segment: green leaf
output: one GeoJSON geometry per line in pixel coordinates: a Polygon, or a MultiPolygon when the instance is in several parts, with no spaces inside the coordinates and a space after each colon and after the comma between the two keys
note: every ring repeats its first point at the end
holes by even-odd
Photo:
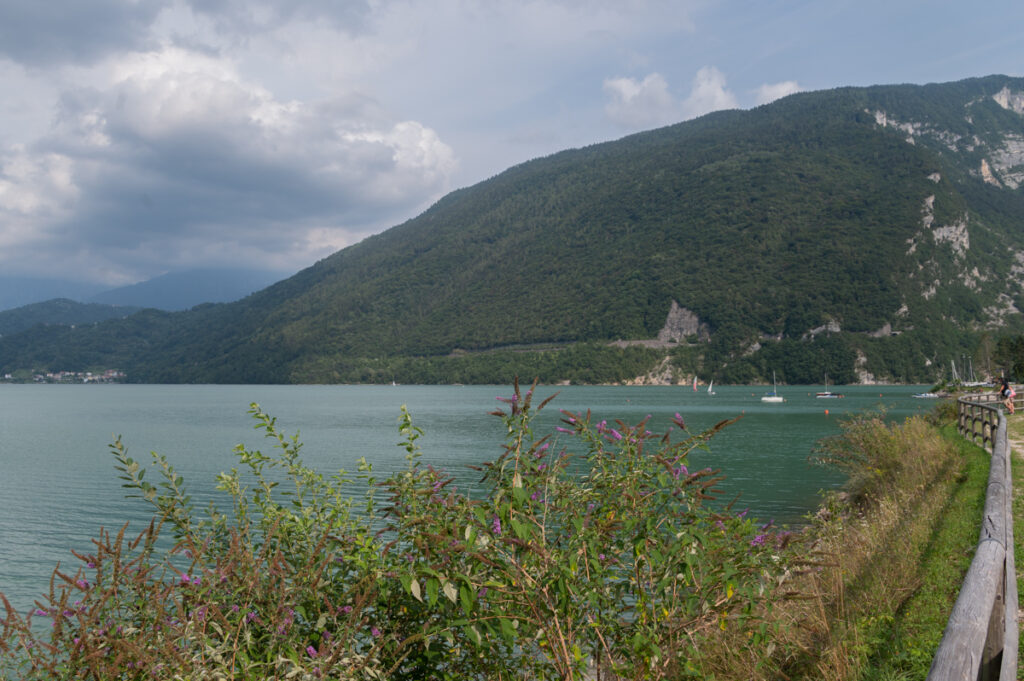
{"type": "Polygon", "coordinates": [[[454,584],[450,581],[445,581],[442,587],[443,592],[448,599],[453,602],[457,604],[458,600],[458,592],[454,584]]]}
{"type": "Polygon", "coordinates": [[[517,637],[516,627],[513,620],[510,618],[503,617],[499,619],[502,636],[508,641],[514,641],[517,637]]]}
{"type": "Polygon", "coordinates": [[[510,520],[515,535],[520,539],[524,541],[530,539],[532,535],[531,528],[528,524],[519,521],[513,517],[510,520]]]}
{"type": "Polygon", "coordinates": [[[469,625],[468,627],[464,627],[464,630],[473,642],[478,646],[482,643],[482,637],[479,631],[475,625],[469,625]]]}

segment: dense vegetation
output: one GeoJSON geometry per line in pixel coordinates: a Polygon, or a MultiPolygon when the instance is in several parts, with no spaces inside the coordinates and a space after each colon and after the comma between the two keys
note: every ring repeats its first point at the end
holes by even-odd
{"type": "Polygon", "coordinates": [[[153,521],[139,534],[103,532],[75,566],[55,569],[51,591],[29,615],[8,607],[0,632],[0,674],[32,679],[584,679],[776,678],[803,679],[924,678],[976,540],[988,466],[985,452],[917,417],[895,424],[868,413],[845,421],[842,434],[823,443],[819,460],[850,475],[845,501],[834,496],[801,533],[767,525],[725,506],[706,503],[723,481],[709,470],[689,470],[688,454],[730,423],[692,434],[678,413],[664,437],[640,424],[593,422],[589,412],[565,413],[556,433],[533,433],[533,417],[551,401],[516,388],[494,413],[505,421],[507,438],[496,459],[482,466],[483,486],[472,498],[456,490],[450,474],[421,460],[418,441],[423,435],[403,408],[398,424],[408,466],[379,482],[365,463],[357,473],[326,476],[303,465],[297,437],[289,437],[255,404],[251,412],[273,449],[268,453],[238,446],[239,467],[217,477],[228,502],[203,512],[191,505],[185,482],[166,458],[154,453],[155,481],[118,441],[111,447],[125,487],[153,510],[153,521]]]}
{"type": "Polygon", "coordinates": [[[180,382],[489,381],[510,371],[563,380],[620,381],[626,369],[577,371],[574,367],[590,349],[567,352],[573,344],[654,338],[665,323],[672,301],[695,313],[708,333],[648,357],[647,371],[671,353],[676,375],[694,374],[730,383],[766,380],[774,369],[782,382],[848,382],[864,371],[884,380],[927,381],[938,379],[951,358],[974,352],[980,329],[1003,326],[1020,332],[1024,302],[1017,255],[1024,251],[1024,190],[984,183],[977,168],[1024,128],[1022,114],[1002,108],[992,97],[1002,89],[1024,90],[1024,80],[995,76],[943,85],[854,88],[799,94],[750,111],[730,111],[525,163],[473,187],[451,193],[418,217],[344,250],[242,301],[173,314],[147,314],[82,330],[38,330],[0,341],[0,371],[34,366],[53,369],[106,364],[127,371],[131,380],[180,382]],[[911,144],[906,130],[879,123],[876,112],[917,129],[911,144]]]}
{"type": "Polygon", "coordinates": [[[455,489],[449,474],[420,460],[418,430],[405,410],[399,423],[409,467],[376,485],[365,466],[359,484],[343,472],[329,478],[302,465],[298,440],[286,437],[255,404],[251,411],[277,451],[236,450],[242,469],[220,474],[218,487],[230,496],[226,511],[206,516],[192,507],[182,479],[165,458],[153,455],[164,480],[152,484],[118,441],[113,448],[126,488],[154,507],[154,522],[133,541],[125,532],[102,534],[75,572],[57,571],[51,597],[28,617],[9,608],[0,631],[0,671],[13,670],[23,679],[168,679],[191,678],[277,679],[579,679],[595,667],[624,679],[671,678],[699,672],[704,654],[692,643],[713,640],[726,630],[748,634],[745,647],[763,642],[762,620],[786,565],[777,558],[788,536],[729,510],[715,512],[704,502],[719,479],[709,471],[689,471],[687,455],[726,424],[692,435],[677,414],[673,435],[654,435],[642,424],[591,423],[589,414],[564,414],[563,442],[533,433],[530,421],[549,400],[533,406],[533,392],[517,388],[499,412],[509,433],[499,457],[484,466],[485,496],[472,499],[455,489]],[[157,540],[161,531],[175,535],[173,549],[157,540]],[[365,492],[365,512],[355,505],[365,492]],[[32,619],[50,624],[33,628],[32,619]]]}
{"type": "Polygon", "coordinates": [[[995,354],[995,360],[1010,380],[1021,382],[1024,381],[1024,335],[1013,336],[1007,336],[999,339],[996,345],[995,354]]]}
{"type": "Polygon", "coordinates": [[[111,319],[121,319],[137,312],[141,308],[92,303],[87,304],[61,298],[28,305],[9,310],[0,311],[0,337],[22,332],[37,325],[62,325],[66,326],[87,325],[111,319]]]}

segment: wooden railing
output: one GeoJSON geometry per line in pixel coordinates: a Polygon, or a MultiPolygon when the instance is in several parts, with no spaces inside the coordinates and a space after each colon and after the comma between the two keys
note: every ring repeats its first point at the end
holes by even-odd
{"type": "Polygon", "coordinates": [[[963,436],[982,446],[991,452],[993,449],[996,431],[1001,419],[1001,413],[1002,397],[997,393],[984,393],[958,399],[958,429],[963,436]]]}
{"type": "Polygon", "coordinates": [[[958,400],[959,429],[964,436],[976,441],[980,438],[991,454],[990,472],[980,537],[976,552],[947,625],[927,679],[931,681],[996,679],[1011,681],[1017,678],[1018,644],[1017,606],[1018,602],[1013,549],[1013,533],[1011,459],[1000,397],[996,394],[972,396],[958,400]]]}

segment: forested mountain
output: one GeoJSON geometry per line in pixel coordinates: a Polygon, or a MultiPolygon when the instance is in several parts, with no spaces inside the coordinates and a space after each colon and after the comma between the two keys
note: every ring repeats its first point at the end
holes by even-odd
{"type": "Polygon", "coordinates": [[[121,319],[139,311],[138,307],[119,306],[94,303],[86,304],[63,298],[59,298],[31,304],[8,310],[0,311],[0,336],[16,334],[38,325],[56,325],[71,326],[96,323],[112,319],[121,319]]]}
{"type": "Polygon", "coordinates": [[[0,340],[0,369],[115,367],[142,381],[283,382],[388,381],[459,382],[508,381],[513,373],[549,381],[620,380],[651,372],[667,380],[693,375],[736,383],[762,380],[776,370],[780,381],[799,382],[878,380],[930,381],[938,378],[950,359],[988,347],[987,336],[1024,329],[1024,79],[992,76],[949,84],[882,86],[796,94],[750,111],[730,111],[525,163],[477,185],[453,192],[413,220],[338,252],[308,269],[238,302],[170,314],[151,311],[86,329],[36,329],[0,340]],[[650,341],[643,345],[610,346],[612,341],[650,341]]]}

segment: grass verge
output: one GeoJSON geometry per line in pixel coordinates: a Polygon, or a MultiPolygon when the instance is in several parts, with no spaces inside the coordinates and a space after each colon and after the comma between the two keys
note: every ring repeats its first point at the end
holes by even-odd
{"type": "Polygon", "coordinates": [[[937,518],[931,533],[923,532],[918,572],[921,585],[897,608],[889,625],[884,630],[867,668],[861,678],[873,681],[890,681],[898,679],[923,679],[927,674],[968,568],[975,552],[984,505],[990,458],[982,448],[968,442],[957,433],[954,424],[942,428],[943,437],[955,447],[962,458],[962,470],[948,481],[948,499],[937,518]]]}
{"type": "MultiPolygon", "coordinates": [[[[1017,414],[1008,420],[1008,435],[1013,452],[1011,465],[1013,485],[1014,546],[1015,566],[1017,575],[1018,593],[1024,593],[1024,415],[1017,414]]],[[[1018,603],[1019,650],[1024,651],[1024,629],[1021,625],[1020,612],[1018,603]]],[[[1021,665],[1018,664],[1018,678],[1022,678],[1021,665]]]]}
{"type": "Polygon", "coordinates": [[[954,424],[941,427],[919,416],[898,424],[886,423],[880,414],[850,418],[842,435],[823,445],[821,459],[848,472],[851,485],[846,493],[831,498],[805,533],[807,544],[804,569],[792,575],[789,587],[790,600],[779,605],[773,613],[773,632],[766,657],[747,661],[746,669],[737,667],[738,659],[714,671],[718,678],[868,680],[925,679],[976,546],[989,468],[988,453],[957,435],[954,424]]]}

